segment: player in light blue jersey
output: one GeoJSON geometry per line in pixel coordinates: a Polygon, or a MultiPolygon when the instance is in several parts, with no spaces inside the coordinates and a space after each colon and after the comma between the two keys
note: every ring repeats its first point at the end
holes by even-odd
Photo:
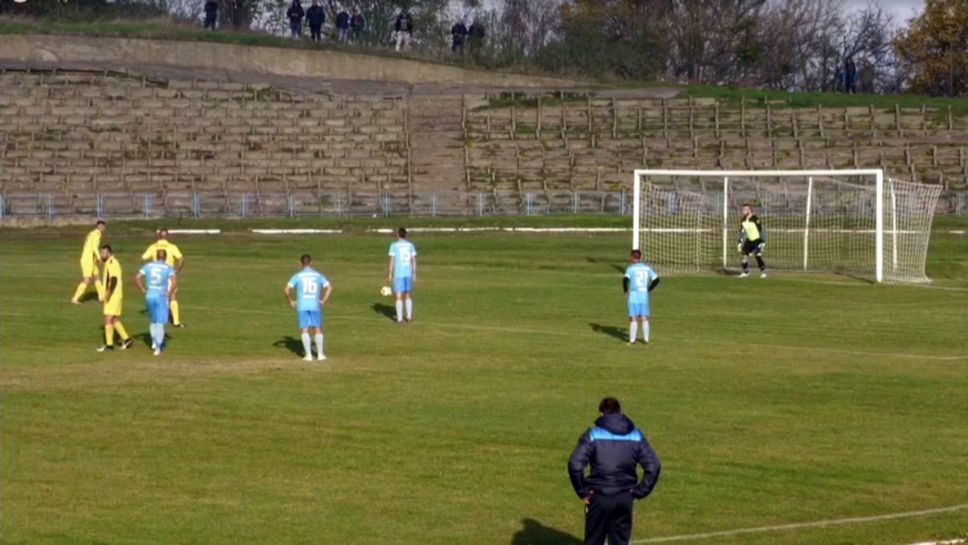
{"type": "Polygon", "coordinates": [[[140,269],[135,279],[137,286],[146,297],[146,306],[151,320],[150,329],[152,344],[153,354],[158,357],[165,349],[165,326],[168,320],[170,300],[175,289],[177,281],[175,269],[166,263],[167,257],[167,250],[157,250],[156,255],[156,260],[145,265],[140,269]]]}
{"type": "Polygon", "coordinates": [[[408,322],[413,322],[413,301],[411,295],[417,276],[417,251],[414,245],[406,239],[407,233],[406,229],[401,227],[397,231],[397,240],[390,245],[389,252],[387,281],[392,283],[395,300],[397,323],[403,323],[405,318],[408,322]],[[406,313],[404,317],[404,308],[406,313]]]}
{"type": "Polygon", "coordinates": [[[291,277],[284,290],[287,301],[291,307],[297,311],[301,338],[305,353],[304,361],[313,361],[312,354],[312,345],[309,332],[310,328],[315,328],[315,341],[318,361],[325,361],[324,347],[322,307],[326,304],[332,293],[332,286],[326,277],[311,266],[312,260],[310,255],[304,253],[300,260],[303,268],[291,277]],[[291,298],[294,290],[296,298],[291,298]]]}
{"type": "Polygon", "coordinates": [[[636,343],[638,324],[642,323],[643,339],[647,345],[650,339],[650,305],[649,294],[658,284],[660,279],[653,269],[642,262],[642,255],[640,250],[636,249],[631,252],[632,264],[627,267],[623,280],[623,290],[627,294],[628,304],[628,313],[630,321],[630,346],[636,343]]]}

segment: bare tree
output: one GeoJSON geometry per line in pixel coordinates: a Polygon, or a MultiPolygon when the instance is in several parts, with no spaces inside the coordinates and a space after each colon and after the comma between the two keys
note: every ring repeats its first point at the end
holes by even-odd
{"type": "Polygon", "coordinates": [[[668,27],[672,43],[671,71],[673,76],[682,77],[692,82],[708,83],[732,82],[740,76],[743,70],[735,65],[736,53],[744,42],[753,34],[766,0],[674,0],[668,27]]]}

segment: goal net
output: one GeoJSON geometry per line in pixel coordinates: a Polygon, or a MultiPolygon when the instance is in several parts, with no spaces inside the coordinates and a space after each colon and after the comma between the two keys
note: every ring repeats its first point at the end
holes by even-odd
{"type": "Polygon", "coordinates": [[[934,211],[941,187],[886,179],[881,170],[865,170],[763,171],[710,171],[636,170],[634,178],[633,227],[633,247],[643,249],[644,258],[661,274],[680,274],[712,269],[732,270],[741,266],[737,245],[742,204],[751,204],[764,227],[765,248],[764,257],[770,269],[833,273],[890,282],[926,282],[925,263],[934,211]]]}

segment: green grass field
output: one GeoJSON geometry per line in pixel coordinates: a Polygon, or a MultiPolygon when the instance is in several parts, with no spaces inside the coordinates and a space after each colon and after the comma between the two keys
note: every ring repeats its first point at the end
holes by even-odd
{"type": "MultiPolygon", "coordinates": [[[[67,304],[79,276],[77,257],[86,227],[0,231],[0,341],[2,404],[0,511],[4,544],[216,544],[263,543],[575,545],[582,533],[582,509],[569,484],[564,464],[577,438],[592,423],[599,398],[614,394],[649,437],[665,464],[655,495],[638,504],[634,538],[640,543],[663,537],[908,512],[968,504],[964,470],[968,465],[968,236],[935,235],[929,260],[933,287],[879,286],[840,277],[776,273],[766,280],[710,275],[666,278],[653,296],[653,344],[628,347],[620,278],[627,247],[627,235],[564,236],[481,234],[415,236],[421,259],[414,325],[398,326],[387,317],[393,301],[380,297],[388,238],[374,235],[271,237],[234,232],[212,237],[176,236],[187,259],[180,295],[186,329],[172,330],[169,352],[155,359],[141,340],[132,351],[98,355],[100,308],[93,300],[78,308],[67,304]],[[310,252],[336,288],[327,317],[327,364],[303,363],[295,352],[299,332],[281,291],[303,252],[310,252]]],[[[759,544],[898,544],[968,535],[968,508],[916,516],[667,542],[759,544]]],[[[105,240],[113,245],[125,268],[125,325],[140,337],[149,324],[132,279],[153,224],[110,224],[105,240]]]]}

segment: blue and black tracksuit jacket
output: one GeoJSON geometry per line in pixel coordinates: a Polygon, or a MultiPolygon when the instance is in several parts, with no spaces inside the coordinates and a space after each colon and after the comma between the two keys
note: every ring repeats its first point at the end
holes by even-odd
{"type": "Polygon", "coordinates": [[[597,419],[594,426],[581,436],[568,464],[569,474],[573,488],[580,498],[584,498],[593,493],[599,495],[613,495],[630,492],[635,498],[644,498],[650,494],[658,481],[661,469],[660,460],[642,432],[624,414],[608,414],[597,419]],[[645,470],[641,481],[637,477],[637,464],[645,470]],[[585,470],[590,465],[590,472],[586,477],[585,470]]]}

